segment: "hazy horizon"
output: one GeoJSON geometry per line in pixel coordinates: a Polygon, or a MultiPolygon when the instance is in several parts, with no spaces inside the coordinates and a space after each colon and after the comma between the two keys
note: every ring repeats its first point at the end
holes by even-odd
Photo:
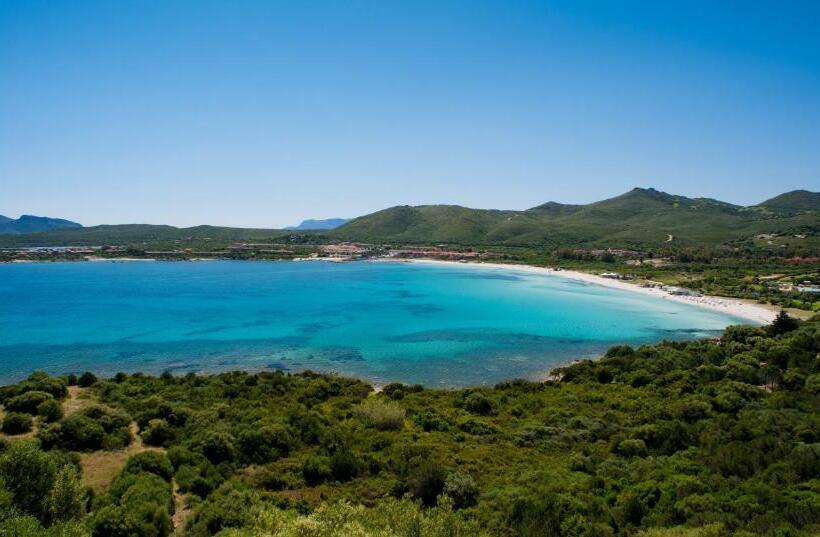
{"type": "Polygon", "coordinates": [[[524,209],[549,201],[582,204],[616,196],[639,185],[689,197],[707,197],[748,206],[789,190],[820,188],[820,4],[799,1],[784,9],[777,2],[758,2],[738,10],[712,3],[590,2],[583,5],[539,2],[310,2],[300,3],[181,1],[172,3],[9,1],[0,6],[0,215],[30,214],[64,218],[86,225],[132,223],[278,228],[296,225],[305,219],[351,218],[396,205],[453,204],[477,208],[524,209]]]}

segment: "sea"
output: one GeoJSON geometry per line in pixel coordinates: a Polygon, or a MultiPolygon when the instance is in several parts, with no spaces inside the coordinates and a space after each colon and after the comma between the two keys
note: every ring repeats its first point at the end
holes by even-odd
{"type": "Polygon", "coordinates": [[[684,340],[714,336],[728,325],[747,322],[729,315],[644,294],[606,287],[549,274],[464,264],[453,265],[367,261],[340,263],[318,261],[294,262],[224,261],[158,262],[87,262],[0,264],[0,385],[19,381],[36,369],[59,375],[90,370],[101,376],[133,372],[185,374],[241,370],[318,371],[358,377],[378,385],[393,382],[416,383],[434,387],[489,385],[515,378],[541,379],[552,369],[579,359],[598,357],[616,343],[637,346],[665,340],[684,340]]]}

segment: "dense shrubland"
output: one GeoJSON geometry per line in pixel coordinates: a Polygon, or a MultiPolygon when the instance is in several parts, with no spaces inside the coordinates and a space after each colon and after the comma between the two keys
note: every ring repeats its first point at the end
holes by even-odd
{"type": "Polygon", "coordinates": [[[376,394],[362,381],[309,373],[235,372],[209,376],[119,375],[109,381],[88,375],[63,379],[37,373],[17,385],[0,388],[7,439],[0,449],[0,536],[163,536],[172,534],[175,513],[186,535],[232,537],[310,535],[511,535],[693,537],[740,535],[814,535],[820,532],[820,317],[799,325],[783,316],[769,328],[730,327],[719,341],[669,342],[637,348],[614,346],[601,360],[580,362],[557,371],[561,379],[543,383],[512,381],[494,387],[439,391],[391,383],[376,394]],[[98,450],[121,450],[138,441],[146,446],[123,464],[106,490],[94,494],[81,484],[79,456],[98,450]],[[67,384],[86,384],[96,403],[62,415],[67,384]],[[35,428],[34,438],[16,439],[27,423],[35,428]]]}

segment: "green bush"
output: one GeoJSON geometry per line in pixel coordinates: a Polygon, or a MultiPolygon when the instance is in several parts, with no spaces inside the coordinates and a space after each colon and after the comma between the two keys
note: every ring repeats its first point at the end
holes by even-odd
{"type": "Polygon", "coordinates": [[[37,409],[39,405],[48,400],[53,400],[53,396],[49,393],[41,391],[28,391],[6,401],[5,406],[6,410],[12,412],[20,412],[34,415],[37,414],[37,409]]]}
{"type": "Polygon", "coordinates": [[[443,493],[451,499],[455,509],[458,509],[471,507],[477,503],[479,492],[478,488],[474,479],[469,475],[458,472],[451,472],[447,477],[444,483],[443,493]]]}
{"type": "Polygon", "coordinates": [[[444,491],[446,475],[445,470],[438,464],[432,461],[424,461],[420,462],[415,468],[413,468],[408,479],[408,489],[414,497],[422,501],[425,506],[435,506],[439,495],[444,491]]]}
{"type": "Polygon", "coordinates": [[[215,464],[227,461],[233,461],[236,455],[235,440],[231,434],[223,432],[209,431],[202,436],[196,443],[198,450],[211,462],[215,464]]]}
{"type": "Polygon", "coordinates": [[[298,444],[296,436],[289,426],[278,425],[270,425],[259,428],[245,429],[239,434],[238,441],[240,451],[247,461],[255,463],[272,462],[280,457],[285,456],[298,444]]]}
{"type": "Polygon", "coordinates": [[[9,435],[15,435],[30,432],[33,426],[33,418],[28,414],[13,412],[9,412],[4,417],[2,423],[2,432],[3,432],[9,435]]]}
{"type": "Polygon", "coordinates": [[[174,470],[170,460],[166,454],[158,451],[146,451],[131,456],[127,461],[122,471],[122,475],[133,474],[138,474],[144,472],[152,473],[159,476],[168,482],[173,478],[174,470]]]}
{"type": "Polygon", "coordinates": [[[4,451],[0,455],[0,481],[9,492],[12,500],[17,509],[45,521],[48,514],[48,498],[54,484],[57,471],[57,466],[52,456],[40,450],[36,442],[32,441],[18,441],[13,443],[4,451]]]}
{"type": "Polygon", "coordinates": [[[50,400],[46,400],[39,404],[37,408],[37,414],[42,417],[47,422],[56,422],[63,418],[63,408],[59,401],[52,399],[50,400]]]}
{"type": "Polygon", "coordinates": [[[388,402],[376,397],[370,397],[361,402],[357,410],[357,414],[361,420],[369,426],[382,431],[401,429],[404,425],[405,411],[399,404],[392,402],[388,402]]]}
{"type": "Polygon", "coordinates": [[[330,462],[331,474],[334,479],[341,482],[346,482],[358,476],[362,469],[359,461],[359,457],[347,447],[343,447],[336,450],[330,458],[330,462]]]}
{"type": "Polygon", "coordinates": [[[491,400],[483,394],[479,393],[471,393],[464,399],[464,408],[470,412],[482,415],[490,415],[494,410],[494,406],[491,400]]]}
{"type": "Polygon", "coordinates": [[[90,372],[84,372],[78,379],[77,384],[81,387],[89,387],[93,385],[98,381],[97,376],[90,372]]]}
{"type": "Polygon", "coordinates": [[[302,473],[305,480],[309,486],[315,486],[325,481],[331,477],[332,473],[329,459],[327,457],[317,456],[311,456],[306,458],[302,466],[302,473]]]}
{"type": "Polygon", "coordinates": [[[166,420],[162,419],[151,419],[148,423],[147,427],[141,433],[141,437],[146,445],[167,447],[175,438],[176,434],[174,430],[166,420]]]}
{"type": "Polygon", "coordinates": [[[85,513],[85,492],[76,469],[70,465],[65,465],[56,472],[54,484],[49,494],[47,506],[51,522],[72,520],[82,518],[85,513]]]}

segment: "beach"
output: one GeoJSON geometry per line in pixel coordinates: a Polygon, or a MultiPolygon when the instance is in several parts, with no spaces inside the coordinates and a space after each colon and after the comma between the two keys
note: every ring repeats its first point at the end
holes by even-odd
{"type": "Polygon", "coordinates": [[[660,288],[654,287],[644,287],[635,283],[607,278],[592,274],[576,271],[526,265],[494,263],[449,261],[430,259],[409,259],[395,261],[403,262],[446,265],[464,267],[489,268],[522,272],[572,279],[595,285],[641,293],[684,304],[688,304],[741,318],[759,324],[770,324],[777,314],[777,311],[766,306],[731,298],[702,295],[696,296],[674,295],[660,288]]]}

